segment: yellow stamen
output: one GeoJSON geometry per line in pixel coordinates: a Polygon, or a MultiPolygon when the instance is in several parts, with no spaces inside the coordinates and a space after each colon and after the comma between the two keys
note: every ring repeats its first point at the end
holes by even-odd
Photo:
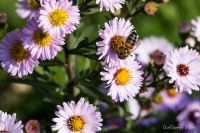
{"type": "Polygon", "coordinates": [[[41,29],[37,29],[39,30],[36,30],[33,36],[33,39],[36,44],[42,47],[48,46],[52,40],[52,36],[51,36],[46,32],[41,29]]]}
{"type": "Polygon", "coordinates": [[[158,94],[158,96],[157,94],[154,98],[154,102],[159,104],[163,102],[163,97],[162,96],[158,94]]]}
{"type": "Polygon", "coordinates": [[[177,95],[177,91],[176,93],[175,89],[171,88],[173,89],[167,89],[167,92],[169,96],[174,97],[177,95]]]}
{"type": "Polygon", "coordinates": [[[111,47],[114,51],[118,51],[120,47],[124,46],[126,41],[122,36],[114,36],[111,40],[110,45],[111,43],[111,47]]]}
{"type": "Polygon", "coordinates": [[[84,128],[85,124],[84,118],[80,116],[74,116],[70,118],[69,118],[67,122],[68,126],[68,128],[72,131],[76,132],[80,131],[84,128]]]}
{"type": "Polygon", "coordinates": [[[29,54],[28,53],[23,47],[21,44],[15,44],[10,50],[10,55],[12,59],[16,62],[19,62],[23,60],[28,58],[29,54]]]}
{"type": "Polygon", "coordinates": [[[68,16],[67,12],[61,9],[56,9],[56,10],[50,13],[49,18],[50,23],[54,26],[58,27],[64,25],[68,18],[68,16]]]}
{"type": "Polygon", "coordinates": [[[117,85],[126,85],[129,81],[131,77],[130,71],[124,68],[122,68],[118,70],[115,75],[115,81],[117,85]]]}

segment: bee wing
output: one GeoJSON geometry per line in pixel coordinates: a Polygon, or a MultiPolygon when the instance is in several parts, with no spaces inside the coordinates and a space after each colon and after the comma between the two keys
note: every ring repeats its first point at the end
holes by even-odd
{"type": "Polygon", "coordinates": [[[135,44],[134,48],[133,46],[133,51],[137,49],[141,43],[141,41],[139,39],[135,44]]]}

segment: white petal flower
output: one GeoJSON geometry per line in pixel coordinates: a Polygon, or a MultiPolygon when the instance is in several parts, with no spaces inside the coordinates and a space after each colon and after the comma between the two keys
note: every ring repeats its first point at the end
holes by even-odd
{"type": "Polygon", "coordinates": [[[100,112],[98,112],[96,111],[96,107],[91,104],[90,104],[83,99],[85,98],[81,98],[76,104],[73,100],[69,103],[63,103],[63,106],[58,106],[58,112],[57,110],[55,114],[56,114],[57,118],[54,118],[53,120],[56,124],[52,126],[52,128],[54,131],[58,131],[58,133],[96,133],[96,132],[101,130],[102,123],[101,125],[102,120],[100,112]]]}
{"type": "Polygon", "coordinates": [[[200,68],[199,70],[200,62],[200,58],[199,53],[195,50],[189,49],[188,47],[184,47],[177,50],[174,50],[170,52],[167,57],[163,68],[167,74],[171,79],[170,78],[170,83],[175,83],[174,88],[178,91],[187,91],[190,95],[192,92],[192,90],[199,90],[200,82],[200,68]]]}

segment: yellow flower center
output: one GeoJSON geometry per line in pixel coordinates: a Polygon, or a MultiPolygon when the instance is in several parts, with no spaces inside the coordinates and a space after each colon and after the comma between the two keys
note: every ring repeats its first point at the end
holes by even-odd
{"type": "Polygon", "coordinates": [[[19,62],[23,60],[28,58],[29,54],[28,53],[23,47],[21,44],[15,44],[10,50],[10,55],[12,59],[16,62],[19,62]]]}
{"type": "Polygon", "coordinates": [[[85,124],[84,118],[80,116],[74,116],[70,118],[69,118],[67,122],[68,126],[68,128],[72,131],[76,132],[80,131],[84,128],[85,124]]]}
{"type": "Polygon", "coordinates": [[[40,8],[40,4],[39,1],[35,0],[27,0],[28,5],[32,8],[35,9],[36,9],[40,8]]]}
{"type": "Polygon", "coordinates": [[[167,94],[172,97],[175,97],[177,95],[177,91],[176,93],[175,89],[171,88],[173,89],[167,89],[167,94]]]}
{"type": "Polygon", "coordinates": [[[129,81],[131,77],[130,71],[124,68],[123,68],[121,69],[120,69],[116,72],[115,77],[115,81],[117,85],[126,85],[129,81]]]}
{"type": "Polygon", "coordinates": [[[157,94],[154,98],[154,102],[159,104],[163,102],[163,97],[162,96],[158,94],[158,96],[157,94]]]}
{"type": "Polygon", "coordinates": [[[33,41],[37,44],[42,47],[48,46],[52,40],[52,36],[51,36],[46,32],[41,29],[37,29],[39,30],[36,30],[33,36],[33,41]]]}
{"type": "Polygon", "coordinates": [[[67,12],[61,9],[56,9],[56,10],[50,13],[49,18],[50,23],[54,26],[58,27],[64,25],[64,24],[67,20],[68,19],[68,15],[67,12]]]}
{"type": "Polygon", "coordinates": [[[126,40],[121,36],[114,36],[111,40],[111,42],[110,42],[112,50],[116,52],[117,51],[121,48],[119,47],[123,47],[125,44],[126,40]]]}

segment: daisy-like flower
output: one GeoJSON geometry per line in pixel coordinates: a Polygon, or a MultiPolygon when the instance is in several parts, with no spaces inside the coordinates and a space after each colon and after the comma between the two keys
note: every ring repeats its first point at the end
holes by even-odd
{"type": "Polygon", "coordinates": [[[47,32],[43,30],[44,29],[38,27],[38,23],[37,23],[35,18],[34,18],[30,20],[24,28],[22,32],[23,32],[23,34],[22,39],[24,43],[24,47],[30,50],[32,56],[38,59],[40,58],[40,59],[44,60],[49,59],[49,60],[54,58],[57,54],[59,50],[60,51],[62,50],[61,45],[64,45],[64,38],[60,36],[56,35],[51,35],[47,32]]]}
{"type": "Polygon", "coordinates": [[[140,45],[136,48],[135,53],[138,55],[137,58],[142,64],[147,65],[152,59],[156,64],[160,65],[164,64],[165,59],[168,52],[169,53],[173,48],[172,46],[165,38],[152,36],[150,37],[144,38],[144,39],[140,41],[140,45]]]}
{"type": "Polygon", "coordinates": [[[164,90],[163,93],[162,91],[164,99],[163,102],[170,110],[174,111],[178,111],[184,108],[185,108],[185,107],[188,103],[189,102],[189,98],[187,94],[184,92],[180,92],[178,93],[174,90],[176,89],[166,89],[168,90],[164,90]]]}
{"type": "Polygon", "coordinates": [[[200,71],[199,67],[200,63],[200,58],[199,53],[195,50],[189,49],[187,46],[176,50],[172,50],[168,56],[166,57],[166,61],[163,67],[166,73],[171,79],[170,78],[170,83],[175,83],[174,88],[178,91],[186,91],[190,94],[192,93],[192,89],[195,90],[199,90],[200,82],[200,71]]]}
{"type": "Polygon", "coordinates": [[[183,128],[184,129],[186,129],[188,133],[190,133],[199,132],[200,130],[200,102],[198,101],[193,101],[192,103],[188,104],[187,108],[177,116],[177,121],[179,122],[179,126],[183,128]]]}
{"type": "Polygon", "coordinates": [[[38,63],[37,59],[32,57],[29,50],[26,49],[22,46],[24,45],[22,41],[21,42],[22,32],[18,29],[15,30],[7,34],[4,39],[2,44],[0,46],[0,58],[1,64],[4,70],[11,74],[13,76],[18,75],[18,77],[21,77],[32,73],[33,72],[33,68],[38,65],[39,61],[38,63]]]}
{"type": "Polygon", "coordinates": [[[52,0],[50,1],[45,3],[40,10],[39,15],[39,27],[43,28],[44,30],[49,32],[51,34],[56,33],[54,34],[65,36],[63,35],[68,34],[74,31],[79,23],[80,23],[80,15],[79,10],[77,6],[72,6],[72,1],[64,0],[52,0]]]}
{"type": "Polygon", "coordinates": [[[134,29],[133,25],[131,25],[130,21],[125,21],[125,19],[118,19],[117,17],[107,23],[105,23],[105,29],[101,30],[100,29],[99,36],[100,36],[102,40],[97,42],[96,44],[98,48],[97,51],[97,55],[100,55],[99,59],[105,58],[104,63],[109,65],[109,67],[111,67],[122,64],[125,62],[129,62],[132,57],[130,56],[129,56],[125,59],[120,59],[117,54],[116,51],[117,48],[123,45],[124,45],[125,38],[127,38],[134,29]]]}
{"type": "Polygon", "coordinates": [[[4,112],[0,111],[0,133],[23,133],[23,129],[22,131],[23,126],[21,121],[16,121],[16,114],[11,115],[6,113],[7,112],[4,112]]]}
{"type": "Polygon", "coordinates": [[[27,122],[25,128],[27,133],[39,133],[40,131],[40,125],[39,121],[35,120],[31,120],[27,122]]]}
{"type": "Polygon", "coordinates": [[[128,100],[133,97],[137,94],[139,93],[140,87],[141,87],[143,78],[142,77],[143,72],[139,70],[141,67],[136,61],[132,61],[132,62],[122,64],[116,67],[113,67],[111,68],[107,66],[104,66],[104,70],[105,71],[101,72],[102,77],[101,80],[106,81],[109,87],[109,91],[108,91],[107,95],[111,96],[114,101],[119,101],[121,102],[125,100],[128,100]]]}
{"type": "Polygon", "coordinates": [[[192,35],[196,37],[198,42],[200,42],[200,17],[198,17],[194,20],[192,20],[191,24],[192,22],[192,35]]]}
{"type": "Polygon", "coordinates": [[[73,100],[69,103],[63,103],[63,108],[62,106],[58,106],[58,110],[56,113],[57,118],[54,118],[53,120],[56,124],[51,128],[55,131],[58,131],[58,133],[94,133],[101,130],[102,123],[101,125],[102,120],[100,112],[96,112],[96,107],[91,104],[90,104],[83,99],[85,98],[81,98],[76,104],[73,100]]]}
{"type": "Polygon", "coordinates": [[[18,0],[17,6],[17,10],[16,11],[19,16],[24,19],[27,18],[29,19],[38,15],[39,10],[41,6],[40,4],[40,0],[18,0]]]}
{"type": "Polygon", "coordinates": [[[122,4],[126,3],[125,2],[125,0],[96,0],[96,3],[100,5],[100,11],[102,11],[104,7],[106,10],[107,11],[111,11],[113,13],[117,10],[122,8],[122,4]]]}

